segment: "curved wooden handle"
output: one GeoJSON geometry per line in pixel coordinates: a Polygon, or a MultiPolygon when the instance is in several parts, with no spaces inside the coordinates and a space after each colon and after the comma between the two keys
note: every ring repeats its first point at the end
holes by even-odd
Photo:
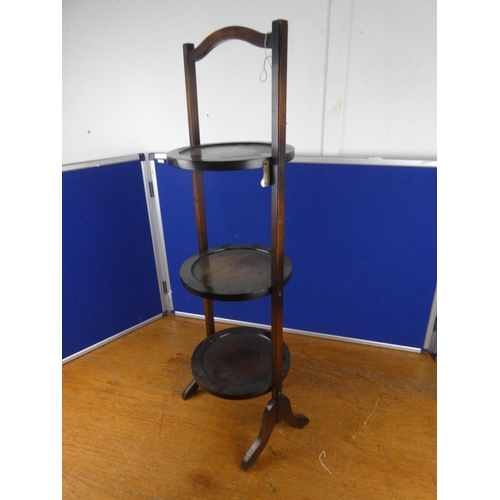
{"type": "Polygon", "coordinates": [[[204,39],[195,49],[190,52],[189,57],[191,61],[198,61],[205,57],[207,54],[219,44],[229,40],[236,39],[244,41],[260,48],[272,48],[272,37],[249,28],[237,26],[230,26],[214,32],[204,39]]]}

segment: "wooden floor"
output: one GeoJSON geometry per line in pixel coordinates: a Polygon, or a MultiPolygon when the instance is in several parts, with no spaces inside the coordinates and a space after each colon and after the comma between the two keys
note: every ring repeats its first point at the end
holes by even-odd
{"type": "Polygon", "coordinates": [[[284,383],[284,392],[290,399],[295,412],[305,414],[311,421],[304,429],[295,429],[282,422],[276,426],[266,447],[255,464],[246,473],[239,469],[240,461],[258,434],[263,411],[271,395],[243,401],[230,401],[216,398],[201,390],[187,402],[181,399],[182,390],[191,379],[190,358],[192,351],[204,337],[204,326],[199,320],[167,316],[62,366],[63,412],[63,494],[64,499],[265,499],[436,499],[436,364],[431,356],[286,333],[284,338],[291,352],[291,370],[284,383]]]}

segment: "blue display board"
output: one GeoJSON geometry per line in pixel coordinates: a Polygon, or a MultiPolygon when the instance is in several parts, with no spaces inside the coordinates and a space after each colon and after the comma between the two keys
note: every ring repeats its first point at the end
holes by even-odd
{"type": "Polygon", "coordinates": [[[162,313],[162,309],[142,172],[142,156],[137,155],[137,159],[103,166],[62,171],[62,309],[63,359],[128,330],[162,313]]]}
{"type": "MultiPolygon", "coordinates": [[[[310,163],[293,162],[287,165],[286,194],[285,251],[293,263],[292,279],[285,289],[284,327],[293,329],[416,348],[423,346],[436,283],[436,167],[422,167],[310,163]]],[[[270,246],[270,190],[260,187],[261,170],[240,172],[213,172],[204,174],[209,245],[214,246],[231,243],[252,243],[270,246]]],[[[197,252],[197,244],[191,174],[156,160],[156,170],[174,307],[177,312],[203,314],[202,300],[186,291],[179,280],[179,269],[185,259],[197,252]]],[[[213,302],[216,317],[270,325],[270,297],[236,303],[213,302]]]]}

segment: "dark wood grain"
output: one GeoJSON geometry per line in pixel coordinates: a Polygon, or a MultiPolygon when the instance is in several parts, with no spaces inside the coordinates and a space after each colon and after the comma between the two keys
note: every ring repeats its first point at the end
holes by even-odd
{"type": "Polygon", "coordinates": [[[241,40],[261,48],[271,48],[271,38],[265,34],[246,27],[236,26],[229,26],[221,29],[211,34],[200,43],[196,49],[191,52],[191,59],[194,61],[199,61],[218,45],[229,40],[241,40]]]}
{"type": "MultiPolygon", "coordinates": [[[[248,399],[257,397],[272,391],[271,362],[271,335],[268,331],[258,328],[242,326],[222,330],[201,342],[193,353],[191,364],[194,378],[201,387],[213,395],[227,399],[248,399]]],[[[290,354],[288,348],[284,344],[282,378],[284,379],[288,373],[290,362],[290,354]]]]}
{"type": "MultiPolygon", "coordinates": [[[[186,170],[211,171],[248,170],[262,168],[265,161],[271,162],[272,158],[272,150],[271,143],[257,142],[234,142],[232,143],[224,143],[206,144],[190,147],[184,147],[173,150],[168,153],[167,158],[169,165],[186,170]]],[[[286,145],[286,162],[291,161],[295,155],[295,151],[294,147],[290,145],[286,145]]]]}
{"type": "MultiPolygon", "coordinates": [[[[284,252],[285,222],[286,125],[287,64],[287,52],[288,22],[281,20],[273,22],[272,76],[273,80],[272,99],[273,104],[272,119],[272,153],[273,157],[272,170],[272,197],[271,236],[272,258],[272,284],[273,288],[271,306],[271,329],[273,337],[273,398],[280,404],[279,394],[281,393],[281,358],[283,323],[284,252]]],[[[280,415],[280,409],[278,405],[278,415],[280,415]]]]}
{"type": "Polygon", "coordinates": [[[264,413],[260,432],[241,463],[241,467],[245,470],[253,464],[263,450],[276,424],[283,420],[293,427],[301,428],[309,422],[306,416],[293,414],[290,400],[282,392],[283,375],[288,372],[289,356],[283,341],[283,290],[291,275],[291,264],[284,251],[285,207],[285,167],[294,155],[294,148],[286,145],[286,117],[288,21],[277,20],[272,23],[272,33],[263,34],[248,28],[233,26],[216,31],[203,40],[196,49],[193,44],[183,44],[190,141],[190,147],[171,151],[167,156],[170,165],[192,171],[194,197],[199,253],[186,261],[181,268],[181,280],[188,290],[204,299],[205,319],[207,337],[194,352],[192,365],[194,378],[183,391],[183,399],[187,399],[196,393],[200,385],[216,396],[232,399],[257,396],[272,391],[272,397],[264,413]],[[272,131],[271,143],[230,143],[201,145],[200,138],[196,75],[196,63],[221,43],[231,39],[238,39],[263,48],[272,48],[272,131]],[[203,172],[213,170],[244,170],[263,167],[263,186],[271,186],[271,247],[229,245],[209,250],[203,181],[203,172]],[[247,300],[271,294],[271,336],[241,334],[240,329],[230,335],[215,333],[212,300],[247,300]]]}
{"type": "MultiPolygon", "coordinates": [[[[192,148],[200,144],[199,118],[197,91],[196,66],[194,61],[190,59],[190,53],[195,49],[193,44],[188,43],[183,45],[185,80],[190,144],[192,148]]],[[[208,239],[206,217],[203,172],[193,171],[192,178],[196,221],[199,251],[202,252],[208,248],[208,239]]],[[[208,299],[204,299],[204,307],[206,331],[207,337],[215,332],[213,306],[212,302],[208,299]]],[[[187,394],[188,387],[183,393],[187,394]]]]}
{"type": "MultiPolygon", "coordinates": [[[[180,274],[181,280],[186,289],[195,295],[213,300],[228,301],[237,301],[257,299],[272,293],[271,276],[271,252],[268,246],[238,244],[215,247],[194,255],[185,261],[181,267],[180,274]]],[[[286,256],[284,260],[285,270],[285,275],[284,279],[286,283],[291,279],[292,271],[292,263],[286,256]]]]}

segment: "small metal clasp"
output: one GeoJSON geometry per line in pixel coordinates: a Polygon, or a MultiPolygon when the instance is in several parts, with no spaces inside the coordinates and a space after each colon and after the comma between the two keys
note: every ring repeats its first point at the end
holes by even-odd
{"type": "Polygon", "coordinates": [[[271,174],[270,161],[266,159],[266,160],[263,161],[263,166],[262,164],[263,170],[263,176],[261,182],[261,186],[264,187],[269,187],[271,184],[271,174]]]}

